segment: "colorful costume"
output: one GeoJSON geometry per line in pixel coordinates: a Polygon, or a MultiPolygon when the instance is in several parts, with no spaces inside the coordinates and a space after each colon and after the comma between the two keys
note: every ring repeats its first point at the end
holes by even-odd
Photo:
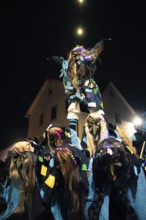
{"type": "Polygon", "coordinates": [[[39,188],[36,179],[35,172],[35,168],[36,156],[34,153],[34,149],[30,142],[28,141],[20,141],[16,143],[15,143],[9,156],[10,160],[9,172],[9,176],[7,180],[3,184],[3,189],[1,193],[1,197],[4,198],[5,201],[7,205],[6,209],[1,212],[0,215],[0,220],[11,219],[18,219],[27,220],[31,219],[36,220],[34,219],[42,220],[44,218],[46,210],[39,192],[39,188]],[[42,217],[43,214],[43,218],[42,217]]]}
{"type": "Polygon", "coordinates": [[[63,56],[59,58],[58,59],[62,66],[61,73],[60,77],[63,77],[63,82],[65,90],[66,97],[68,101],[68,113],[67,117],[69,120],[70,126],[74,129],[76,129],[76,123],[79,118],[80,111],[88,112],[90,113],[95,112],[101,109],[103,110],[103,104],[99,87],[98,86],[94,80],[94,76],[96,69],[96,62],[104,48],[104,42],[103,40],[99,42],[90,50],[85,49],[84,47],[80,45],[75,47],[72,51],[71,49],[70,55],[68,60],[64,60],[63,56]]]}
{"type": "Polygon", "coordinates": [[[89,161],[82,151],[79,138],[77,136],[76,131],[72,130],[72,129],[60,126],[55,126],[51,124],[46,130],[47,139],[46,146],[52,156],[47,167],[42,160],[41,172],[40,174],[44,176],[41,180],[40,190],[41,196],[47,206],[50,207],[52,215],[55,220],[60,219],[71,219],[77,215],[76,219],[84,219],[85,214],[84,205],[86,201],[86,196],[88,192],[88,185],[87,170],[89,163],[89,161]],[[76,201],[73,200],[76,196],[76,201]],[[75,145],[71,144],[75,142],[75,145]]]}
{"type": "Polygon", "coordinates": [[[54,153],[54,166],[46,175],[44,182],[41,187],[41,193],[42,197],[47,204],[50,200],[51,211],[53,215],[55,220],[58,219],[64,219],[62,220],[69,219],[84,219],[85,213],[84,214],[85,202],[86,196],[88,192],[88,186],[87,173],[88,161],[84,154],[79,150],[73,146],[69,144],[64,144],[57,148],[54,153]]]}
{"type": "Polygon", "coordinates": [[[93,163],[93,179],[95,187],[94,201],[89,208],[89,215],[91,219],[95,218],[101,220],[105,219],[106,220],[110,219],[115,220],[134,219],[141,220],[145,218],[146,214],[145,205],[146,201],[146,197],[141,195],[146,191],[146,180],[144,176],[143,170],[141,169],[140,164],[136,156],[121,142],[114,138],[109,138],[102,141],[99,145],[96,152],[93,163]]]}

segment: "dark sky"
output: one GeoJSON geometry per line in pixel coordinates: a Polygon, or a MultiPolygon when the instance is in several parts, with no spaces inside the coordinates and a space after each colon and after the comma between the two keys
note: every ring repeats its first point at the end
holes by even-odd
{"type": "Polygon", "coordinates": [[[145,83],[146,65],[146,18],[145,7],[141,1],[115,0],[85,0],[86,4],[81,7],[76,0],[50,0],[44,1],[19,0],[7,1],[1,1],[0,12],[1,17],[0,22],[1,48],[0,46],[1,62],[0,69],[1,75],[0,85],[1,117],[0,148],[3,148],[12,143],[18,138],[25,138],[27,134],[27,119],[24,117],[32,101],[46,78],[49,77],[57,78],[59,75],[59,68],[51,61],[47,61],[46,58],[55,55],[67,57],[69,50],[79,43],[90,49],[94,44],[102,39],[112,37],[111,41],[106,43],[104,51],[102,55],[102,63],[97,66],[96,81],[102,91],[103,84],[109,80],[113,81],[123,95],[136,111],[143,111],[146,107],[145,83]],[[75,34],[75,29],[80,24],[85,27],[85,35],[79,39],[75,34]]]}

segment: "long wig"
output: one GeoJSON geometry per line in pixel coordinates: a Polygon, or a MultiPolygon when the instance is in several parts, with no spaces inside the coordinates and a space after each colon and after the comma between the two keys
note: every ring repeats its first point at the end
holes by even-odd
{"type": "MultiPolygon", "coordinates": [[[[107,195],[107,192],[114,188],[118,196],[118,203],[120,199],[121,209],[125,212],[125,216],[128,214],[131,218],[129,219],[137,219],[137,215],[134,209],[131,205],[127,193],[128,185],[137,178],[137,177],[134,171],[134,168],[136,165],[139,171],[139,164],[135,156],[131,154],[125,146],[119,141],[114,138],[109,138],[102,141],[99,145],[96,151],[96,155],[93,162],[93,179],[95,186],[95,191],[94,200],[92,204],[89,209],[90,220],[95,218],[98,219],[104,202],[105,195],[107,195]]],[[[107,214],[110,215],[110,213],[107,214]]],[[[110,191],[109,194],[110,196],[110,191]]]]}
{"type": "Polygon", "coordinates": [[[72,220],[75,219],[85,219],[85,192],[83,179],[81,173],[81,169],[79,165],[77,160],[72,153],[72,151],[66,147],[60,147],[56,149],[55,154],[55,166],[59,169],[62,174],[63,180],[63,184],[61,188],[61,183],[59,184],[58,182],[58,187],[59,193],[58,195],[60,199],[61,198],[60,205],[64,219],[72,220]],[[61,196],[61,194],[62,195],[62,199],[61,196]]]}
{"type": "MultiPolygon", "coordinates": [[[[33,152],[33,148],[29,141],[19,141],[13,145],[12,150],[10,166],[9,178],[14,181],[17,182],[18,187],[20,187],[20,189],[24,190],[25,197],[24,200],[24,211],[29,214],[28,215],[29,219],[32,219],[32,205],[35,189],[36,185],[35,172],[35,165],[36,159],[33,152]]],[[[22,201],[19,202],[22,203],[22,201]]]]}

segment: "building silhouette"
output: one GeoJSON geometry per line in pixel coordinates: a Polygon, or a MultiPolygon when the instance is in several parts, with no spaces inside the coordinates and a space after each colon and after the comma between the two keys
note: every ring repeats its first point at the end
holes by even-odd
{"type": "MultiPolygon", "coordinates": [[[[51,79],[46,79],[43,84],[26,113],[25,117],[28,118],[28,135],[27,133],[28,138],[34,139],[35,138],[40,139],[43,133],[50,123],[57,123],[63,126],[69,126],[69,123],[67,119],[67,102],[65,96],[63,84],[61,80],[51,79]]],[[[110,122],[115,125],[117,125],[122,128],[129,137],[134,133],[133,117],[137,114],[136,113],[120,92],[112,82],[109,82],[105,87],[102,93],[102,96],[106,118],[110,122]]],[[[77,127],[78,136],[81,138],[82,134],[82,129],[86,118],[89,113],[81,112],[77,127]]]]}

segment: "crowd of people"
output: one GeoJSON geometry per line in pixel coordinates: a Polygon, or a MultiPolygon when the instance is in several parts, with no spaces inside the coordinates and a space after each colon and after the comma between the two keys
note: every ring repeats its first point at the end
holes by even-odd
{"type": "Polygon", "coordinates": [[[5,160],[0,162],[0,220],[15,220],[19,219],[24,220],[115,220],[142,220],[146,219],[146,211],[145,206],[146,202],[146,198],[145,194],[146,190],[145,153],[145,141],[146,127],[144,123],[137,131],[131,139],[127,137],[123,130],[107,121],[99,88],[94,79],[94,75],[96,71],[96,62],[104,48],[104,39],[95,45],[92,49],[88,50],[81,45],[77,45],[70,53],[68,60],[64,60],[61,56],[59,60],[62,66],[61,71],[66,97],[68,101],[68,112],[67,117],[69,121],[69,127],[54,123],[49,124],[42,135],[43,138],[41,142],[32,139],[20,140],[14,143],[5,160]],[[78,136],[76,129],[77,121],[83,110],[89,113],[83,126],[81,140],[78,136]],[[143,135],[139,142],[137,132],[143,135]]]}

